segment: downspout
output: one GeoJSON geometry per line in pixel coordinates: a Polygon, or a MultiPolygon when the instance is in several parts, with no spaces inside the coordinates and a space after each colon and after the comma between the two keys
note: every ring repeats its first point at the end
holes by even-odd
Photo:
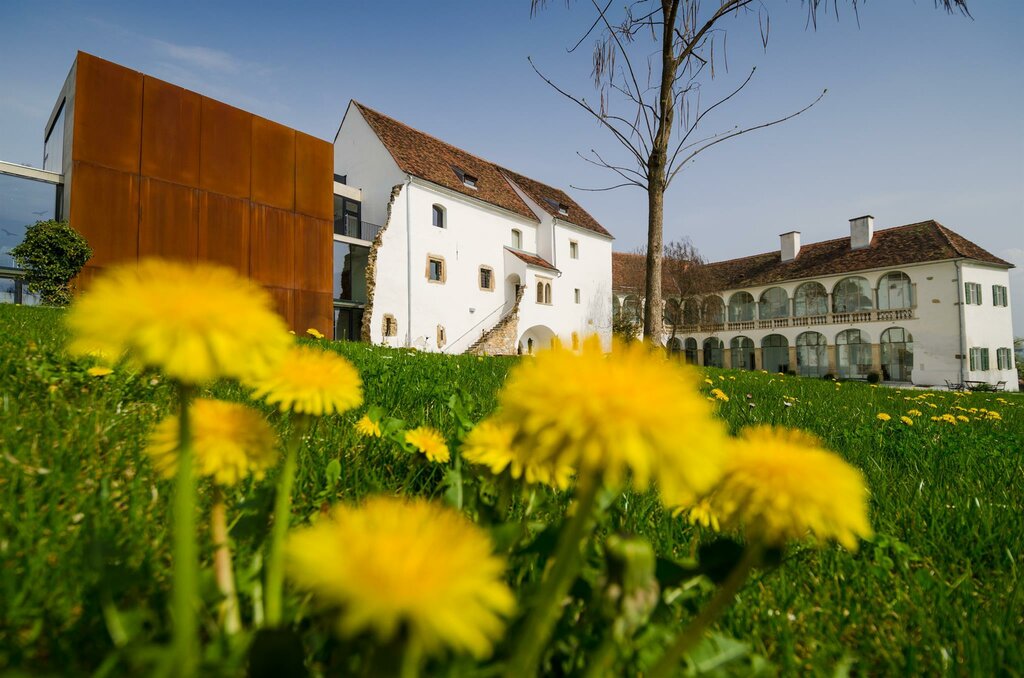
{"type": "Polygon", "coordinates": [[[955,265],[957,273],[957,291],[959,320],[958,324],[960,349],[959,354],[959,383],[963,384],[965,382],[964,365],[966,348],[965,343],[965,320],[964,303],[965,303],[961,264],[962,260],[956,260],[955,265]]]}
{"type": "Polygon", "coordinates": [[[407,332],[406,347],[412,347],[411,331],[412,327],[412,264],[411,235],[411,208],[410,203],[411,185],[412,179],[411,175],[407,175],[407,179],[405,187],[406,193],[406,221],[407,243],[407,332]]]}

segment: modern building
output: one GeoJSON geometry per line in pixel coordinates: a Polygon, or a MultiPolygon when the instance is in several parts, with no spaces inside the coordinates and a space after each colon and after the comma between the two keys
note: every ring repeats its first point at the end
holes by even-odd
{"type": "MultiPolygon", "coordinates": [[[[884,381],[929,386],[978,381],[1018,390],[1018,377],[1013,358],[1013,339],[1008,272],[1012,265],[933,220],[875,231],[873,216],[850,220],[850,236],[801,246],[800,232],[782,233],[780,250],[706,265],[690,279],[698,281],[699,293],[680,295],[677,290],[688,289],[687,270],[667,262],[663,285],[666,347],[690,362],[705,365],[858,379],[876,371],[884,381]]],[[[642,314],[644,263],[640,255],[615,253],[613,311],[616,318],[636,319],[642,314]]]]}
{"type": "Polygon", "coordinates": [[[611,341],[611,235],[565,193],[481,159],[353,102],[349,107],[333,144],[125,67],[79,52],[44,128],[43,170],[0,162],[0,302],[33,303],[8,252],[36,220],[64,217],[89,243],[94,253],[76,282],[83,289],[107,266],[150,256],[225,264],[265,286],[283,316],[297,333],[312,327],[329,336],[446,352],[512,353],[547,346],[556,336],[569,345],[594,332],[611,341]]]}

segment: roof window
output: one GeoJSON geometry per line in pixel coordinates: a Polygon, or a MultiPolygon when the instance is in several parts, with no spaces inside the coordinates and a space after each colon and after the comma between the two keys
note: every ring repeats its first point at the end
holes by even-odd
{"type": "Polygon", "coordinates": [[[464,185],[469,188],[476,189],[477,187],[477,177],[456,166],[452,166],[453,170],[464,185]]]}
{"type": "Polygon", "coordinates": [[[568,206],[556,200],[549,198],[545,198],[545,200],[552,208],[556,209],[559,215],[566,216],[568,215],[568,206]]]}

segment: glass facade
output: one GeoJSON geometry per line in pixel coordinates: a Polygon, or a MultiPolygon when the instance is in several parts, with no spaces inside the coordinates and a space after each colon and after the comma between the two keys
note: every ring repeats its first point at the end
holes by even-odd
{"type": "Polygon", "coordinates": [[[56,117],[44,143],[44,152],[43,169],[53,172],[59,173],[63,172],[62,164],[63,160],[65,112],[66,106],[62,101],[60,111],[56,117]]]}
{"type": "Polygon", "coordinates": [[[333,259],[333,297],[336,302],[341,301],[365,304],[367,300],[367,293],[365,272],[368,259],[369,248],[335,240],[333,259]]]}
{"type": "Polygon", "coordinates": [[[57,218],[56,210],[60,187],[54,184],[18,176],[0,174],[0,269],[12,269],[16,266],[8,251],[22,242],[27,227],[37,222],[57,218]]]}

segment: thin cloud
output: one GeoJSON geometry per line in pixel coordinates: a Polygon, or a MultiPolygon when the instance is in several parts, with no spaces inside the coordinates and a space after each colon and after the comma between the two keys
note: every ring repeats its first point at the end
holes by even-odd
{"type": "Polygon", "coordinates": [[[245,67],[245,63],[224,51],[195,45],[187,45],[177,44],[154,38],[149,38],[155,51],[165,57],[202,70],[225,75],[232,75],[240,73],[245,67]]]}

